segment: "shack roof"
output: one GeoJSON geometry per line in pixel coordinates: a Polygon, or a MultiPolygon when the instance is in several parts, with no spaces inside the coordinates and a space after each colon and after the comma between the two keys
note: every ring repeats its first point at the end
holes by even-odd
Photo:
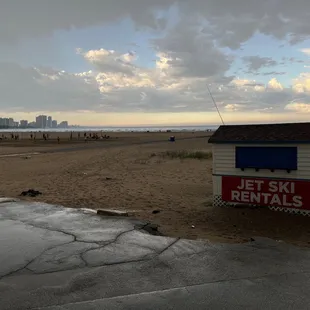
{"type": "Polygon", "coordinates": [[[234,125],[226,125],[220,126],[210,138],[208,143],[223,143],[232,144],[249,143],[253,144],[268,143],[279,143],[277,144],[286,143],[310,143],[310,122],[305,123],[291,123],[269,124],[234,125]]]}

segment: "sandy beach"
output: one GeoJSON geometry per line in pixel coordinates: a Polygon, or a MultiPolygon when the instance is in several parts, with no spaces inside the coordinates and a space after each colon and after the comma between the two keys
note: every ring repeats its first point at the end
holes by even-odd
{"type": "Polygon", "coordinates": [[[267,237],[304,246],[310,246],[309,218],[276,212],[261,208],[257,209],[212,208],[212,160],[211,147],[208,143],[209,132],[147,133],[104,133],[107,138],[100,138],[84,140],[83,134],[73,133],[73,137],[68,133],[50,133],[46,142],[38,132],[35,140],[30,138],[30,133],[23,133],[18,140],[12,140],[8,133],[0,133],[6,136],[0,140],[0,164],[1,178],[0,197],[20,197],[21,192],[33,189],[43,192],[41,196],[22,198],[34,201],[40,201],[75,208],[103,208],[125,210],[135,217],[148,220],[159,225],[160,232],[170,236],[195,239],[208,239],[212,242],[244,242],[255,236],[267,237]],[[169,142],[170,135],[175,135],[177,142],[169,142]]]}

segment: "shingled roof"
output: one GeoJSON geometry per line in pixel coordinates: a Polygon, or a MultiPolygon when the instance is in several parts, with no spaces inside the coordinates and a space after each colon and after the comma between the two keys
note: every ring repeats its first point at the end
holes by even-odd
{"type": "Polygon", "coordinates": [[[219,127],[213,135],[209,138],[209,143],[299,143],[310,143],[310,122],[305,123],[292,123],[270,124],[248,125],[224,125],[219,127]]]}

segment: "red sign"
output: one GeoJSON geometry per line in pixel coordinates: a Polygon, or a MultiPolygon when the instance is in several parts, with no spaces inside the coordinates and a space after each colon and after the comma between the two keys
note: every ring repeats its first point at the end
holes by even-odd
{"type": "Polygon", "coordinates": [[[224,201],[238,203],[246,203],[255,205],[272,206],[284,207],[289,208],[310,209],[310,181],[275,179],[248,178],[233,176],[222,176],[222,200],[224,201]]]}

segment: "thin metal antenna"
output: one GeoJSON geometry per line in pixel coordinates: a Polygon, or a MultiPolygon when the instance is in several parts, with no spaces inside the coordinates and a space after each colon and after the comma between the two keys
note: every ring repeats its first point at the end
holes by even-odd
{"type": "Polygon", "coordinates": [[[210,97],[211,97],[215,107],[216,107],[218,114],[221,120],[223,125],[225,125],[224,121],[219,110],[217,105],[211,92],[208,86],[208,84],[206,85],[208,90],[208,91],[210,95],[210,97]]]}

